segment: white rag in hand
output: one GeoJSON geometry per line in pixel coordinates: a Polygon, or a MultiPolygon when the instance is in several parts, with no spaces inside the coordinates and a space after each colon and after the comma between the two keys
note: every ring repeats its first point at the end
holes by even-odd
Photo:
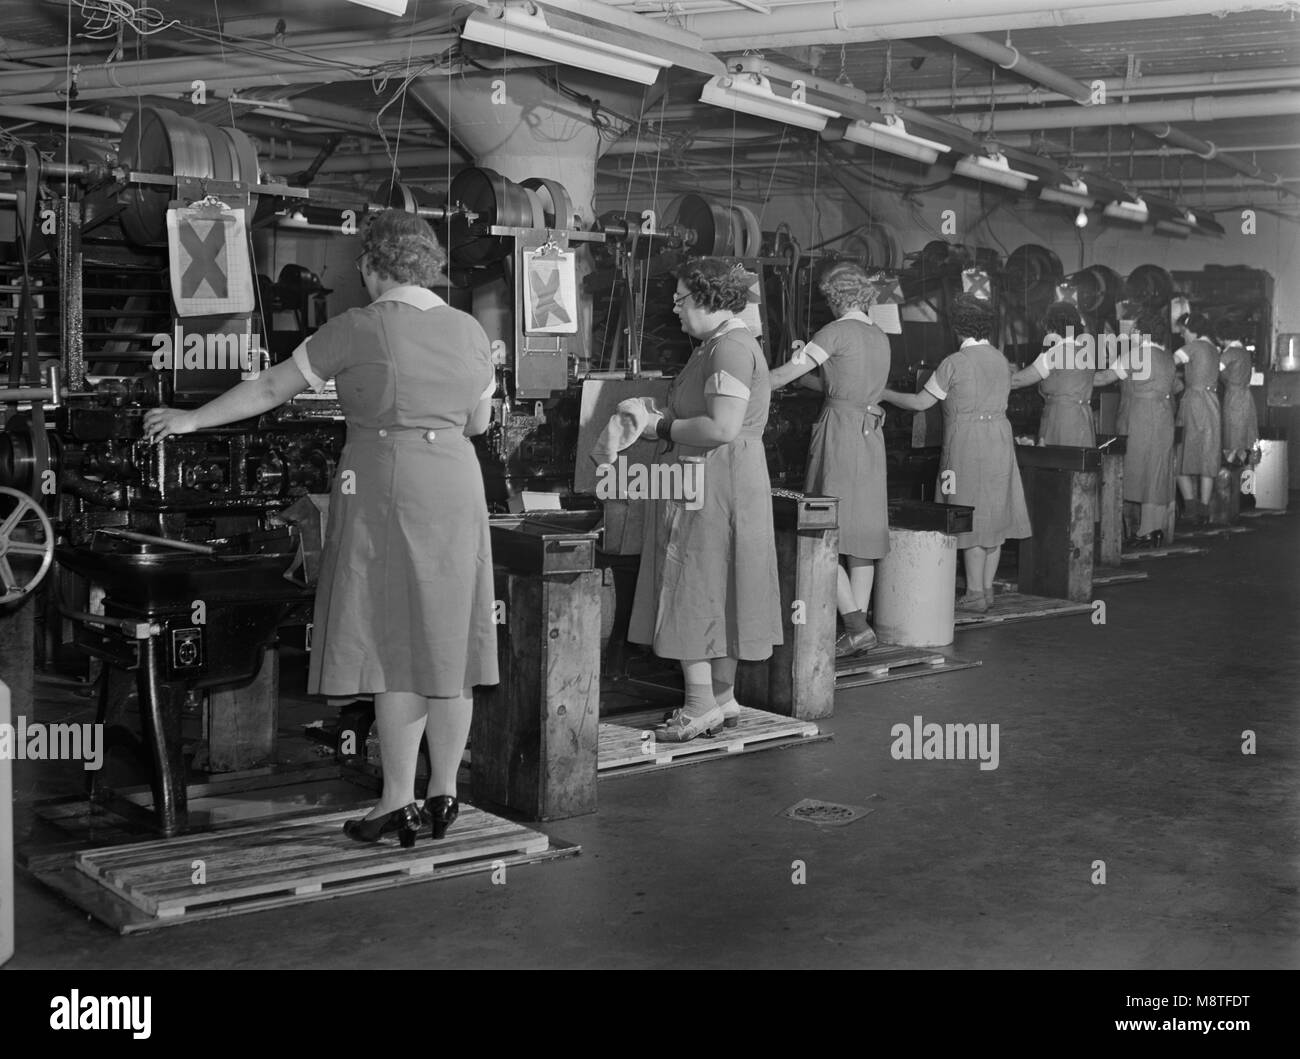
{"type": "Polygon", "coordinates": [[[618,404],[616,412],[611,416],[591,452],[591,457],[597,466],[613,463],[619,453],[628,448],[638,440],[648,425],[659,414],[652,397],[625,399],[618,404]]]}

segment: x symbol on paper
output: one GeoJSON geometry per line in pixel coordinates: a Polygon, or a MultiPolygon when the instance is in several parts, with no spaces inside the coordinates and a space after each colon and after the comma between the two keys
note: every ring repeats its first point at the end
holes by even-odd
{"type": "Polygon", "coordinates": [[[545,271],[549,274],[544,277],[542,267],[535,265],[533,290],[534,302],[532,315],[534,328],[550,325],[554,317],[554,322],[566,324],[570,322],[570,316],[559,301],[561,274],[559,268],[552,265],[545,271]]]}
{"type": "Polygon", "coordinates": [[[200,287],[206,282],[216,298],[228,298],[228,279],[220,259],[226,248],[224,224],[220,221],[212,221],[206,235],[201,237],[196,230],[194,221],[184,220],[177,226],[182,247],[192,258],[181,279],[181,297],[189,298],[197,296],[200,287]]]}

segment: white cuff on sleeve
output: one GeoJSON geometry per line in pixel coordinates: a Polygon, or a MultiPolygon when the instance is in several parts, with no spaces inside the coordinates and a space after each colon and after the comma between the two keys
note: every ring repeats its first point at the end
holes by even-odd
{"type": "Polygon", "coordinates": [[[802,348],[801,352],[819,366],[823,364],[828,360],[830,356],[829,352],[814,342],[809,342],[802,348]]]}
{"type": "Polygon", "coordinates": [[[1052,352],[1060,349],[1059,345],[1052,351],[1045,351],[1039,354],[1031,366],[1042,380],[1046,380],[1051,373],[1052,369],[1051,361],[1052,359],[1052,352]]]}
{"type": "Polygon", "coordinates": [[[1190,358],[1188,354],[1182,349],[1180,349],[1174,352],[1174,359],[1177,364],[1187,364],[1190,358]]]}
{"type": "Polygon", "coordinates": [[[327,382],[320,378],[313,370],[308,357],[307,348],[308,339],[303,341],[294,350],[292,354],[292,360],[299,369],[312,390],[318,394],[323,392],[327,382]]]}
{"type": "Polygon", "coordinates": [[[925,383],[923,388],[931,393],[940,401],[945,400],[947,396],[947,392],[942,389],[935,376],[931,376],[925,383]]]}
{"type": "Polygon", "coordinates": [[[750,389],[734,377],[724,371],[718,371],[709,376],[705,383],[704,390],[705,396],[724,396],[740,398],[746,400],[750,398],[751,393],[750,389]]]}

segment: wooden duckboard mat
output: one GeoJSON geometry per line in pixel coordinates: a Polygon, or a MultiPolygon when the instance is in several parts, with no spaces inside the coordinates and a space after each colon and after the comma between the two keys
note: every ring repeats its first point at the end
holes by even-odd
{"type": "Polygon", "coordinates": [[[1235,525],[1223,525],[1190,530],[1179,532],[1177,536],[1177,540],[1206,540],[1229,536],[1230,535],[1255,532],[1252,527],[1235,525]]]}
{"type": "Polygon", "coordinates": [[[650,710],[617,716],[600,722],[598,772],[604,774],[640,772],[667,765],[730,757],[734,754],[826,737],[814,723],[750,708],[742,707],[738,726],[723,730],[713,737],[699,737],[684,743],[660,742],[653,737],[654,730],[662,725],[665,710],[650,710]]]}
{"type": "Polygon", "coordinates": [[[86,913],[124,936],[157,931],[166,928],[293,906],[431,881],[489,872],[502,863],[507,869],[580,854],[580,846],[552,840],[550,848],[542,853],[501,854],[490,860],[460,862],[439,866],[432,874],[371,876],[353,882],[332,886],[317,893],[281,895],[250,899],[229,905],[200,905],[182,915],[162,918],[149,915],[77,869],[73,854],[37,859],[28,868],[34,878],[62,896],[86,913]]]}
{"type": "Polygon", "coordinates": [[[1094,587],[1148,580],[1150,575],[1147,571],[1129,569],[1125,569],[1119,566],[1105,566],[1095,565],[1093,573],[1092,583],[1094,587]]]}
{"type": "Polygon", "coordinates": [[[1207,549],[1198,545],[1174,543],[1159,548],[1145,549],[1136,549],[1123,552],[1121,556],[1121,562],[1126,563],[1199,554],[1205,553],[1207,549]]]}
{"type": "Polygon", "coordinates": [[[836,660],[836,690],[972,668],[982,664],[979,660],[972,661],[950,656],[937,649],[901,646],[882,643],[866,652],[836,660]]]}
{"type": "Polygon", "coordinates": [[[1283,516],[1287,514],[1287,510],[1265,509],[1254,508],[1247,510],[1241,510],[1238,517],[1245,518],[1254,518],[1278,516],[1283,516]]]}
{"type": "Polygon", "coordinates": [[[995,600],[986,613],[981,614],[959,610],[955,611],[955,630],[960,631],[1013,622],[1065,616],[1092,612],[1092,604],[1061,599],[1011,592],[996,594],[995,600]]]}
{"type": "Polygon", "coordinates": [[[433,843],[426,830],[411,850],[403,850],[394,835],[374,844],[356,842],[342,833],[343,822],[365,814],[356,807],[275,824],[84,851],[73,855],[75,868],[147,915],[160,920],[182,917],[217,906],[229,911],[249,911],[291,903],[296,899],[357,891],[357,884],[390,879],[414,880],[434,878],[443,867],[473,864],[486,868],[505,855],[537,856],[548,851],[549,837],[471,806],[462,806],[461,815],[446,839],[433,843]],[[204,861],[207,882],[198,885],[191,881],[195,860],[204,861]]]}

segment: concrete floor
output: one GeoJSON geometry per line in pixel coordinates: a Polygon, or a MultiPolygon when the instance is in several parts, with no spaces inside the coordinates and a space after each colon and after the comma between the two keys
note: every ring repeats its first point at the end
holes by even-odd
{"type": "Polygon", "coordinates": [[[503,887],[480,875],[120,938],[19,872],[16,968],[792,967],[797,968],[1275,968],[1300,966],[1300,738],[1300,503],[1290,516],[1245,520],[1253,531],[1213,541],[1205,555],[1149,561],[1150,581],[1106,588],[1107,624],[1076,616],[957,634],[956,653],[984,660],[982,668],[841,692],[827,742],[601,782],[599,814],[546,826],[556,837],[583,845],[579,857],[512,869],[503,887]],[[985,772],[973,761],[894,761],[890,727],[920,714],[926,721],[1000,724],[1000,766],[985,772]],[[777,815],[805,796],[871,807],[872,814],[846,827],[820,828],[777,815]],[[1243,729],[1257,734],[1258,754],[1241,754],[1243,729]],[[795,860],[806,863],[806,884],[791,884],[795,860]],[[1097,860],[1106,862],[1106,885],[1091,882],[1097,860]]]}

